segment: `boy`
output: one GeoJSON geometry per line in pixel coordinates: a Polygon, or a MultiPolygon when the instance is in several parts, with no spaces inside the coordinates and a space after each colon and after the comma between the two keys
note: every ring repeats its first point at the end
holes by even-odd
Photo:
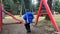
{"type": "Polygon", "coordinates": [[[30,23],[32,23],[34,17],[32,12],[28,10],[27,10],[25,14],[24,13],[23,18],[25,21],[26,22],[25,27],[27,31],[27,33],[30,33],[31,31],[30,27],[30,23]]]}

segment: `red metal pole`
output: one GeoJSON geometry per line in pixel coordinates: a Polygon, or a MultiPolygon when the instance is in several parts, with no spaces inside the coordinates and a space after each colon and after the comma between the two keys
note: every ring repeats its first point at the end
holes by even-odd
{"type": "Polygon", "coordinates": [[[0,33],[2,30],[2,6],[0,2],[0,33]]]}
{"type": "Polygon", "coordinates": [[[40,4],[38,10],[38,12],[36,17],[36,21],[35,26],[38,22],[38,18],[39,18],[42,7],[43,2],[42,1],[42,0],[40,2],[40,4]]]}
{"type": "Polygon", "coordinates": [[[56,30],[56,31],[60,32],[60,31],[57,24],[56,23],[55,19],[54,19],[50,9],[47,2],[45,1],[47,0],[43,0],[43,4],[44,4],[47,12],[49,16],[52,23],[52,24],[56,30]]]}
{"type": "Polygon", "coordinates": [[[14,19],[18,21],[19,22],[24,22],[24,21],[17,18],[15,16],[3,9],[3,13],[4,12],[10,16],[14,19]]]}

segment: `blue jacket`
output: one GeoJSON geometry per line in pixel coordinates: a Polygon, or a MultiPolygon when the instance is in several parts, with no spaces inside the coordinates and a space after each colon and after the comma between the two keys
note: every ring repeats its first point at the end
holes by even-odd
{"type": "Polygon", "coordinates": [[[24,19],[26,23],[32,23],[33,17],[34,19],[33,12],[26,12],[23,17],[23,19],[24,19]]]}

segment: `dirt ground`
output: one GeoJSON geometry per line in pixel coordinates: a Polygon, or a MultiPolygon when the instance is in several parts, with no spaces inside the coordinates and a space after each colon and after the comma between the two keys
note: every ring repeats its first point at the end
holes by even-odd
{"type": "MultiPolygon", "coordinates": [[[[2,34],[27,34],[25,28],[23,24],[11,24],[9,25],[3,25],[3,29],[2,34]]],[[[31,31],[33,31],[29,34],[49,34],[44,32],[43,30],[45,29],[41,29],[31,26],[31,31]],[[41,33],[43,32],[45,33],[41,33]]]]}
{"type": "MultiPolygon", "coordinates": [[[[2,22],[6,22],[4,24],[6,25],[3,25],[2,30],[2,34],[27,34],[25,29],[24,24],[17,24],[17,21],[16,21],[12,19],[7,19],[2,22]],[[9,22],[10,24],[6,24],[9,22]],[[12,22],[13,24],[11,24],[12,22]],[[16,24],[14,24],[14,23],[15,23],[16,24]]],[[[50,26],[50,22],[49,24],[48,21],[44,20],[44,22],[42,19],[41,22],[40,20],[36,26],[33,26],[33,22],[31,25],[31,33],[29,34],[55,34],[55,30],[53,26],[50,26]]]]}
{"type": "MultiPolygon", "coordinates": [[[[2,34],[27,34],[25,28],[23,24],[11,24],[9,25],[3,25],[3,27],[2,34]]],[[[51,33],[45,30],[46,29],[42,27],[38,28],[34,27],[31,25],[31,31],[33,31],[29,34],[53,34],[55,33],[51,33]]]]}

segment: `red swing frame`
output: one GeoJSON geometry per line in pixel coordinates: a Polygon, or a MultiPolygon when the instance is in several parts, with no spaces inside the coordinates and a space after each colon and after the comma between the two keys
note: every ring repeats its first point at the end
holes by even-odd
{"type": "Polygon", "coordinates": [[[50,9],[46,0],[41,0],[40,5],[38,11],[36,18],[36,22],[35,26],[38,22],[38,19],[40,15],[42,6],[43,3],[46,9],[46,11],[52,23],[52,24],[57,32],[60,32],[60,30],[57,24],[56,23],[56,22],[52,14],[50,9]]]}
{"type": "MultiPolygon", "coordinates": [[[[40,14],[40,15],[41,9],[42,8],[42,4],[44,4],[45,8],[46,8],[47,13],[49,16],[53,26],[53,25],[57,32],[60,32],[60,29],[58,28],[58,25],[56,23],[55,19],[53,17],[52,13],[51,13],[51,11],[47,3],[46,0],[41,0],[39,9],[38,9],[38,12],[36,17],[36,25],[38,23],[38,19],[40,14]]],[[[14,17],[14,15],[11,14],[11,13],[7,12],[4,9],[2,9],[2,5],[0,6],[0,31],[2,31],[2,12],[4,11],[5,12],[12,17],[14,19],[20,21],[20,20],[14,17]]],[[[22,20],[21,20],[22,21],[22,20]]]]}
{"type": "Polygon", "coordinates": [[[2,30],[2,5],[1,4],[3,3],[0,3],[0,33],[2,30]]]}
{"type": "Polygon", "coordinates": [[[23,23],[24,21],[25,20],[20,20],[10,13],[5,10],[4,9],[2,5],[2,1],[0,4],[0,33],[2,30],[2,12],[4,12],[10,16],[14,19],[18,21],[19,22],[23,23]]]}

